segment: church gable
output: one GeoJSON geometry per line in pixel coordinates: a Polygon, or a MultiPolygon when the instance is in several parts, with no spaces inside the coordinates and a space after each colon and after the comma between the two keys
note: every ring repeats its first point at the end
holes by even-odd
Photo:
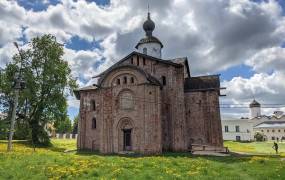
{"type": "Polygon", "coordinates": [[[105,72],[99,80],[98,82],[98,86],[101,87],[112,87],[124,85],[138,85],[147,83],[150,84],[160,86],[160,82],[154,77],[149,74],[142,69],[137,67],[138,66],[130,65],[123,65],[123,63],[120,65],[111,67],[105,72]]]}
{"type": "Polygon", "coordinates": [[[190,77],[190,72],[187,58],[180,58],[168,60],[165,60],[157,58],[144,54],[137,52],[134,51],[127,56],[122,59],[113,65],[108,69],[95,77],[101,77],[111,69],[123,65],[132,65],[137,66],[145,70],[150,73],[153,72],[152,69],[152,65],[156,65],[158,64],[176,67],[178,68],[185,67],[186,73],[187,71],[187,76],[185,77],[190,77]]]}

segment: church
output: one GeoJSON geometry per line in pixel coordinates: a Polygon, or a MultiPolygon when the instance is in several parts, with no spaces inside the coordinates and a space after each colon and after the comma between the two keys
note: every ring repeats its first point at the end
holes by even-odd
{"type": "Polygon", "coordinates": [[[194,145],[204,145],[208,147],[223,148],[223,143],[219,103],[220,91],[220,84],[219,75],[213,75],[192,77],[190,73],[190,69],[187,58],[163,59],[162,56],[163,43],[156,37],[152,35],[155,28],[155,24],[151,19],[149,12],[147,19],[143,25],[145,36],[135,46],[136,50],[117,62],[108,69],[95,77],[98,79],[97,83],[86,87],[80,88],[74,91],[76,98],[80,100],[80,109],[79,132],[77,143],[78,149],[85,149],[94,151],[98,151],[105,154],[127,152],[135,152],[143,154],[159,154],[163,152],[183,152],[190,151],[194,145]]]}

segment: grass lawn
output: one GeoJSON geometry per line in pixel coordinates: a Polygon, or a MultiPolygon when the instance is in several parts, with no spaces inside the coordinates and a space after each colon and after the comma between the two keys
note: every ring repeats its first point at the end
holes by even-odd
{"type": "MultiPolygon", "coordinates": [[[[225,147],[229,147],[231,151],[240,152],[254,153],[267,154],[274,154],[276,153],[274,149],[272,148],[273,144],[273,141],[263,142],[251,142],[249,143],[243,142],[225,141],[224,144],[225,147]]],[[[278,143],[279,148],[279,152],[282,156],[284,155],[285,157],[285,142],[281,142],[283,143],[278,143]]]]}
{"type": "Polygon", "coordinates": [[[194,156],[184,153],[167,153],[160,156],[138,157],[124,157],[113,155],[105,156],[96,154],[82,153],[64,153],[63,151],[67,149],[75,149],[75,140],[52,140],[54,147],[46,148],[37,148],[35,153],[29,145],[22,142],[18,142],[14,143],[14,152],[10,153],[6,153],[6,142],[0,140],[0,179],[122,179],[126,180],[145,179],[208,179],[210,180],[215,179],[240,179],[244,180],[257,179],[285,179],[285,163],[282,159],[283,154],[280,156],[270,156],[272,143],[247,143],[225,142],[225,146],[229,146],[230,150],[257,153],[264,152],[259,148],[263,148],[268,155],[256,156],[238,156],[222,157],[200,156],[194,156]]]}

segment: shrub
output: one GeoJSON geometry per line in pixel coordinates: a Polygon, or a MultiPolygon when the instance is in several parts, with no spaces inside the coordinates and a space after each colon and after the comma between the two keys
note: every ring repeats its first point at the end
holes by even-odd
{"type": "Polygon", "coordinates": [[[256,132],[254,136],[254,137],[256,140],[257,141],[264,141],[264,134],[260,132],[256,132]]]}

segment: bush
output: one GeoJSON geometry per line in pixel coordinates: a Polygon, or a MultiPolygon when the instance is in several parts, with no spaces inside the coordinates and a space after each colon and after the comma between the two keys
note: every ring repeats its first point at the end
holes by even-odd
{"type": "Polygon", "coordinates": [[[264,134],[260,132],[256,132],[254,136],[255,140],[258,141],[264,141],[264,134]]]}

